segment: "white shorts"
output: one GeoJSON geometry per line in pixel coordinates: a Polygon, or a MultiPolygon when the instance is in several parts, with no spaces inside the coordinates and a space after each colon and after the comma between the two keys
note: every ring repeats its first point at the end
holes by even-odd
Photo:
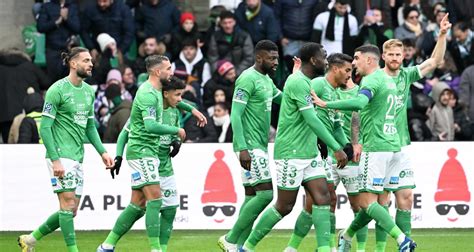
{"type": "Polygon", "coordinates": [[[275,160],[276,165],[277,169],[277,183],[278,189],[285,190],[298,190],[301,185],[306,182],[312,180],[320,178],[326,178],[326,173],[324,167],[324,162],[319,154],[318,156],[312,159],[289,159],[275,160]]]}
{"type": "Polygon", "coordinates": [[[401,151],[394,154],[394,165],[389,168],[386,173],[387,174],[384,186],[385,191],[397,191],[401,189],[411,189],[415,188],[414,172],[412,168],[411,162],[410,155],[406,146],[402,147],[401,151]]]}
{"type": "Polygon", "coordinates": [[[359,192],[369,192],[379,194],[383,193],[384,189],[385,181],[387,177],[388,171],[392,168],[390,167],[396,166],[395,152],[362,152],[360,162],[360,171],[362,176],[361,183],[361,187],[359,188],[359,192]]]}
{"type": "Polygon", "coordinates": [[[331,183],[332,184],[334,183],[333,166],[333,161],[331,156],[329,156],[324,160],[324,168],[326,173],[326,177],[327,183],[331,183]]]}
{"type": "Polygon", "coordinates": [[[155,184],[160,184],[159,170],[159,166],[160,162],[158,158],[146,157],[148,158],[143,158],[131,160],[127,160],[129,165],[131,169],[131,181],[132,189],[139,189],[143,187],[143,186],[155,184]]]}
{"type": "Polygon", "coordinates": [[[60,162],[65,170],[63,178],[59,178],[55,176],[54,177],[53,166],[51,159],[46,159],[48,170],[49,170],[50,178],[54,193],[66,192],[70,192],[74,191],[77,197],[81,197],[83,190],[83,171],[82,164],[79,162],[71,159],[63,158],[59,158],[60,162]]]}
{"type": "MultiPolygon", "coordinates": [[[[260,149],[254,149],[252,150],[248,150],[251,158],[251,166],[250,171],[246,170],[241,167],[241,175],[242,181],[244,186],[254,186],[258,184],[272,182],[271,172],[270,171],[268,153],[260,149]]],[[[240,155],[240,151],[236,153],[238,160],[240,155]]]]}
{"type": "Polygon", "coordinates": [[[351,196],[356,195],[359,193],[359,189],[361,182],[362,176],[359,170],[359,165],[355,163],[351,164],[349,164],[345,167],[343,169],[339,169],[338,170],[337,165],[333,165],[333,173],[332,173],[336,189],[341,181],[346,190],[347,194],[351,196]]]}
{"type": "Polygon", "coordinates": [[[162,205],[161,209],[170,208],[175,208],[179,206],[179,201],[175,178],[174,174],[170,176],[164,177],[160,177],[160,183],[162,199],[162,205]]]}

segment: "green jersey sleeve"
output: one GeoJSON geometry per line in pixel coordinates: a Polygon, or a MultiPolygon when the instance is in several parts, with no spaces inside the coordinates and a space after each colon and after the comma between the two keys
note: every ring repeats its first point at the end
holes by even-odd
{"type": "Polygon", "coordinates": [[[377,80],[377,78],[378,74],[371,74],[362,78],[360,90],[369,90],[371,93],[372,97],[376,95],[379,90],[379,85],[380,81],[377,80]]]}
{"type": "Polygon", "coordinates": [[[56,114],[58,110],[60,104],[61,96],[58,86],[52,86],[46,93],[45,97],[45,101],[42,114],[44,116],[50,117],[50,118],[54,119],[56,118],[56,114]]]}
{"type": "Polygon", "coordinates": [[[151,93],[147,94],[143,93],[141,96],[137,96],[135,101],[137,104],[142,114],[143,121],[148,120],[156,120],[157,116],[156,107],[158,106],[158,102],[156,98],[151,93]]]}
{"type": "Polygon", "coordinates": [[[311,96],[310,86],[308,85],[297,85],[297,83],[287,83],[291,85],[289,85],[285,92],[288,92],[290,99],[294,100],[299,110],[300,111],[308,109],[314,109],[314,108],[311,96]]]}
{"type": "Polygon", "coordinates": [[[255,87],[254,85],[254,81],[251,80],[248,75],[241,75],[238,79],[235,86],[235,89],[233,97],[233,102],[236,102],[246,104],[251,96],[253,92],[255,87]]]}
{"type": "Polygon", "coordinates": [[[406,83],[410,83],[410,84],[423,78],[422,73],[421,75],[421,71],[418,64],[415,66],[405,68],[406,75],[407,81],[406,79],[406,83]]]}

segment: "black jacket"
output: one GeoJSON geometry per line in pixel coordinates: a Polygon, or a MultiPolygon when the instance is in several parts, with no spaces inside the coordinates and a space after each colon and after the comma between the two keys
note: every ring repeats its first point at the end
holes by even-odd
{"type": "Polygon", "coordinates": [[[206,109],[211,106],[214,105],[214,92],[218,89],[223,89],[226,97],[226,101],[228,102],[232,101],[232,97],[234,89],[234,84],[220,76],[219,74],[215,73],[212,78],[207,81],[204,86],[203,91],[203,104],[206,109]]]}
{"type": "Polygon", "coordinates": [[[310,40],[312,30],[315,17],[315,10],[319,0],[306,0],[302,1],[290,0],[279,0],[275,2],[274,9],[275,15],[283,36],[290,39],[299,40],[310,40]]]}
{"type": "Polygon", "coordinates": [[[52,0],[51,2],[43,4],[37,21],[37,30],[41,33],[45,33],[46,37],[46,47],[55,50],[63,50],[67,48],[67,41],[72,35],[80,33],[80,25],[79,14],[77,5],[70,0],[66,0],[65,6],[68,10],[68,16],[67,20],[62,22],[58,27],[55,22],[59,17],[61,8],[58,0],[52,0]]]}
{"type": "Polygon", "coordinates": [[[41,90],[46,90],[51,84],[47,75],[30,61],[22,52],[11,51],[0,53],[0,122],[12,121],[14,117],[22,112],[23,108],[22,102],[27,94],[27,87],[33,87],[37,93],[41,90]]]}
{"type": "Polygon", "coordinates": [[[88,6],[86,8],[82,14],[81,21],[81,37],[86,47],[91,50],[95,49],[99,50],[99,46],[96,40],[98,35],[101,33],[106,33],[115,39],[118,47],[123,53],[127,52],[134,38],[135,28],[131,11],[128,6],[119,1],[114,1],[112,5],[107,10],[103,11],[100,10],[96,3],[88,6]]]}
{"type": "Polygon", "coordinates": [[[215,129],[213,120],[204,113],[207,119],[208,123],[202,128],[198,126],[197,125],[197,120],[192,116],[187,120],[186,120],[184,124],[184,128],[186,132],[186,140],[190,140],[195,143],[213,143],[217,142],[218,137],[215,129]]]}
{"type": "Polygon", "coordinates": [[[137,34],[140,41],[150,36],[154,36],[159,39],[166,34],[171,34],[172,31],[177,29],[180,25],[180,12],[174,3],[169,0],[160,0],[157,5],[152,5],[148,2],[143,3],[136,11],[135,15],[135,19],[137,30],[137,34]]]}
{"type": "Polygon", "coordinates": [[[41,121],[41,114],[42,108],[44,101],[42,97],[39,93],[34,93],[26,96],[23,103],[26,115],[20,124],[19,133],[18,143],[39,143],[40,137],[37,125],[36,120],[41,121]],[[29,114],[33,112],[37,112],[38,113],[29,114]]]}
{"type": "Polygon", "coordinates": [[[190,32],[186,32],[181,26],[177,31],[173,31],[171,38],[171,42],[169,43],[168,47],[171,52],[172,57],[172,61],[173,61],[179,58],[179,55],[183,47],[183,41],[187,40],[191,40],[196,41],[199,39],[203,42],[204,42],[199,33],[197,25],[195,24],[193,28],[190,32]]]}
{"type": "Polygon", "coordinates": [[[280,38],[280,30],[276,19],[273,10],[269,7],[262,3],[258,14],[249,21],[246,16],[247,6],[245,2],[241,2],[235,12],[235,16],[239,27],[243,29],[249,33],[251,37],[254,44],[261,40],[266,39],[270,40],[276,43],[280,38]]]}
{"type": "Polygon", "coordinates": [[[461,57],[461,52],[460,54],[459,47],[460,45],[454,40],[449,44],[448,49],[452,56],[457,68],[458,68],[458,72],[462,73],[466,67],[467,68],[469,66],[474,64],[474,40],[471,44],[471,48],[469,48],[469,52],[470,52],[468,56],[464,58],[461,57]]]}

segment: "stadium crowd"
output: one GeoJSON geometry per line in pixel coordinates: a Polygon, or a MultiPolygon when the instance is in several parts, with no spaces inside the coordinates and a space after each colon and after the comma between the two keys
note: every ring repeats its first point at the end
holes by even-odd
{"type": "MultiPolygon", "coordinates": [[[[412,141],[459,141],[474,140],[474,34],[472,30],[474,17],[474,2],[466,0],[369,0],[365,1],[347,0],[245,0],[241,1],[211,0],[207,30],[198,26],[195,14],[187,9],[180,10],[173,0],[94,0],[88,1],[62,0],[35,1],[33,8],[36,23],[22,30],[27,50],[5,49],[0,51],[0,70],[1,100],[0,123],[3,143],[41,143],[38,132],[43,102],[43,95],[51,84],[67,75],[67,68],[61,60],[60,53],[77,45],[90,49],[94,62],[93,76],[87,80],[97,92],[94,107],[96,114],[96,124],[103,142],[114,143],[130,114],[132,102],[138,88],[147,78],[144,58],[157,53],[171,58],[173,74],[187,84],[183,98],[207,116],[210,123],[204,128],[196,127],[195,117],[183,112],[180,123],[187,133],[186,142],[231,142],[230,107],[234,84],[240,73],[254,63],[254,45],[262,39],[272,40],[280,46],[280,64],[273,80],[280,89],[293,68],[293,58],[304,43],[310,41],[322,44],[328,54],[341,52],[352,55],[356,47],[369,43],[381,48],[386,39],[397,38],[404,42],[404,67],[418,64],[430,56],[436,43],[441,19],[447,12],[453,27],[449,34],[448,50],[443,63],[434,73],[411,86],[411,99],[408,104],[409,130],[412,141]]],[[[276,127],[279,108],[272,108],[272,125],[276,127]]]]}

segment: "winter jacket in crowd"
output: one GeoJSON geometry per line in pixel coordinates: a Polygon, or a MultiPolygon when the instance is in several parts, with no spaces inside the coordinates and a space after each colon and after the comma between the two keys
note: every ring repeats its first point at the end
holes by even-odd
{"type": "Polygon", "coordinates": [[[269,7],[261,2],[255,13],[251,13],[247,8],[245,1],[240,3],[238,7],[235,11],[235,16],[238,26],[247,32],[251,37],[254,44],[261,40],[267,39],[277,43],[280,38],[280,30],[276,19],[273,10],[269,7]]]}
{"type": "Polygon", "coordinates": [[[157,5],[151,5],[149,1],[141,5],[136,11],[135,15],[135,19],[137,30],[138,39],[142,41],[146,38],[152,36],[156,37],[159,41],[164,35],[173,33],[171,31],[177,30],[180,25],[180,17],[181,13],[173,2],[169,0],[160,0],[157,5]]]}

